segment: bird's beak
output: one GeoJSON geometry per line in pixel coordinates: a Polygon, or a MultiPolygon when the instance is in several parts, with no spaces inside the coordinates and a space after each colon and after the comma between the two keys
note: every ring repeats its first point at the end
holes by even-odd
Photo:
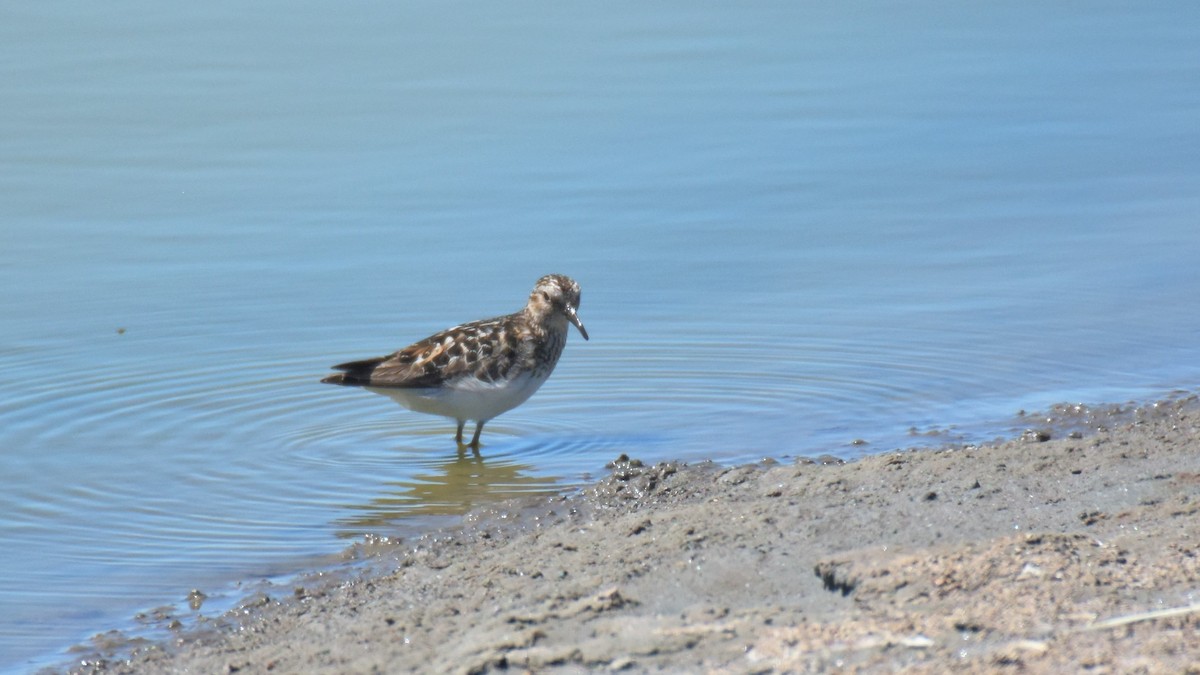
{"type": "Polygon", "coordinates": [[[577,318],[576,309],[572,306],[567,304],[565,313],[568,319],[579,331],[585,340],[585,341],[589,339],[587,331],[578,317],[577,318]]]}

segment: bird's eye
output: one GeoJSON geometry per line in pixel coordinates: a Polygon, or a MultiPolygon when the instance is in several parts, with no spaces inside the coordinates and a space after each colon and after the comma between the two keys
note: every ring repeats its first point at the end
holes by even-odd
{"type": "Polygon", "coordinates": [[[540,293],[543,300],[548,303],[550,302],[550,298],[547,292],[542,291],[540,293]]]}

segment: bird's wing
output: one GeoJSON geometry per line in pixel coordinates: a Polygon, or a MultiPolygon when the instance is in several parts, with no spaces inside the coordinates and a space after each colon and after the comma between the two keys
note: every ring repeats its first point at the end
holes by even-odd
{"type": "Polygon", "coordinates": [[[481,356],[494,357],[480,345],[489,342],[500,329],[503,317],[466,324],[445,330],[413,344],[388,356],[344,363],[333,367],[343,372],[325,378],[325,382],[348,385],[405,388],[423,388],[440,386],[446,382],[473,373],[479,365],[481,356]]]}

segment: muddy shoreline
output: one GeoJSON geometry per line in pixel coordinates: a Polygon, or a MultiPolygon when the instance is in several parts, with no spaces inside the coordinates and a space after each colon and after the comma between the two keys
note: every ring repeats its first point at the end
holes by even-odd
{"type": "Polygon", "coordinates": [[[899,451],[841,464],[804,461],[724,467],[708,463],[643,465],[634,458],[613,462],[610,475],[574,496],[489,506],[465,516],[463,524],[411,540],[374,546],[383,572],[354,579],[306,579],[283,595],[252,598],[237,611],[201,626],[180,629],[173,640],[140,646],[131,654],[82,653],[69,668],[76,673],[242,672],[487,672],[515,668],[547,672],[617,671],[772,672],[839,669],[986,672],[1001,670],[1129,672],[1200,671],[1200,405],[1194,395],[1140,407],[1062,408],[1030,419],[1030,431],[1010,441],[985,446],[899,451]]]}

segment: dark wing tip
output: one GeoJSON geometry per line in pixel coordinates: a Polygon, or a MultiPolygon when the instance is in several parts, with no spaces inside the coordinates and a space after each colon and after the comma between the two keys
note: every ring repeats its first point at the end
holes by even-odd
{"type": "Polygon", "coordinates": [[[323,383],[350,386],[361,386],[369,384],[373,371],[385,360],[386,356],[363,360],[343,363],[333,366],[333,369],[343,371],[326,376],[320,381],[323,383]]]}

